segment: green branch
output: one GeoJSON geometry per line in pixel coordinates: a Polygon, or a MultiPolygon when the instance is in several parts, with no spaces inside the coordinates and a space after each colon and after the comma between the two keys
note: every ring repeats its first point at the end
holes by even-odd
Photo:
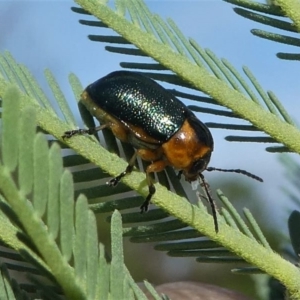
{"type": "Polygon", "coordinates": [[[283,11],[284,11],[286,16],[290,18],[294,23],[294,24],[297,28],[298,32],[300,32],[300,2],[297,0],[277,0],[275,1],[274,1],[276,5],[280,6],[283,11]]]}

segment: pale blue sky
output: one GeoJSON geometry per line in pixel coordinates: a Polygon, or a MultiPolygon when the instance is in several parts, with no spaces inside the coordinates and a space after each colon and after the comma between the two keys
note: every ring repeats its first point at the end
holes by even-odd
{"type": "MultiPolygon", "coordinates": [[[[119,69],[119,62],[133,59],[109,53],[104,50],[104,44],[92,42],[87,39],[87,34],[106,34],[105,30],[79,25],[78,20],[83,16],[73,13],[69,8],[75,4],[70,0],[60,1],[2,1],[0,3],[0,51],[9,50],[18,62],[26,65],[44,88],[48,91],[43,74],[43,69],[48,68],[52,71],[67,97],[71,99],[73,95],[68,84],[68,74],[73,71],[80,79],[84,86],[114,70],[119,69]]],[[[252,35],[249,31],[253,28],[275,31],[267,26],[252,22],[236,15],[232,10],[233,6],[220,0],[194,1],[183,0],[179,1],[155,1],[145,0],[150,9],[164,17],[171,17],[178,25],[185,35],[193,38],[204,48],[210,48],[217,56],[226,58],[240,71],[243,65],[248,66],[266,90],[272,90],[282,102],[293,117],[297,120],[299,113],[299,105],[295,105],[295,100],[299,99],[300,89],[298,73],[298,63],[276,59],[275,52],[297,52],[296,48],[260,39],[252,35]]],[[[260,176],[266,181],[262,184],[250,181],[253,187],[263,191],[261,195],[262,205],[274,208],[272,203],[286,201],[280,187],[284,185],[284,170],[278,162],[276,155],[264,152],[265,145],[231,143],[224,141],[223,136],[234,133],[220,130],[212,130],[215,142],[215,148],[210,165],[222,168],[238,168],[245,169],[260,176]]],[[[231,178],[233,183],[240,175],[228,174],[206,173],[212,189],[217,189],[219,176],[226,176],[231,178]]],[[[204,121],[215,121],[214,116],[210,115],[197,115],[204,121]]]]}

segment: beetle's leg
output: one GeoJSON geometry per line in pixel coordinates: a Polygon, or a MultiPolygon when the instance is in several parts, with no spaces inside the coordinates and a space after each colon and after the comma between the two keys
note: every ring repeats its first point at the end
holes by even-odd
{"type": "Polygon", "coordinates": [[[201,173],[199,173],[199,177],[201,180],[203,184],[204,189],[208,199],[209,203],[211,207],[213,217],[214,221],[215,232],[218,233],[219,229],[217,217],[217,208],[215,203],[213,199],[210,194],[209,187],[208,183],[206,182],[203,174],[201,173]]]}
{"type": "Polygon", "coordinates": [[[183,170],[180,170],[177,175],[177,178],[180,179],[181,179],[181,175],[182,177],[183,170]]]}
{"type": "Polygon", "coordinates": [[[91,135],[97,132],[98,131],[102,130],[107,127],[107,124],[104,124],[99,126],[86,129],[80,129],[72,130],[64,132],[64,135],[61,137],[64,139],[69,138],[75,135],[80,135],[87,134],[91,135]]]}
{"type": "Polygon", "coordinates": [[[110,186],[116,186],[119,182],[126,174],[130,174],[132,171],[138,154],[136,150],[134,154],[132,157],[129,162],[127,167],[126,168],[122,173],[117,176],[113,178],[109,181],[106,183],[110,186]]]}
{"type": "Polygon", "coordinates": [[[147,212],[152,196],[155,194],[156,190],[153,184],[151,177],[149,173],[146,173],[147,185],[148,185],[149,193],[146,198],[146,199],[140,207],[141,211],[141,213],[147,212]]]}
{"type": "Polygon", "coordinates": [[[154,186],[151,178],[150,173],[157,172],[159,172],[165,169],[165,168],[168,164],[168,162],[163,160],[158,160],[160,161],[156,161],[149,165],[146,170],[146,177],[149,190],[149,193],[144,202],[140,208],[141,209],[141,213],[146,212],[148,211],[148,207],[152,197],[155,193],[156,190],[154,186]]]}

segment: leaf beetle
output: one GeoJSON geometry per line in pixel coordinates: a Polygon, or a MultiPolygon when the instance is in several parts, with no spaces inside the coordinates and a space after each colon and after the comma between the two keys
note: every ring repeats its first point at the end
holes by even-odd
{"type": "Polygon", "coordinates": [[[215,229],[218,233],[218,227],[216,209],[214,202],[209,192],[202,173],[204,170],[211,171],[215,170],[240,173],[261,181],[262,179],[248,172],[239,169],[227,170],[207,167],[214,147],[213,138],[207,126],[198,119],[192,111],[172,94],[153,80],[139,73],[130,71],[115,71],[89,85],[83,92],[81,96],[81,102],[93,116],[99,120],[101,125],[95,128],[71,130],[64,133],[63,138],[69,138],[76,134],[93,134],[97,131],[107,128],[111,130],[115,137],[124,142],[130,143],[136,150],[125,171],[107,183],[113,187],[127,174],[133,170],[135,161],[138,156],[143,160],[151,162],[146,169],[146,175],[149,193],[141,207],[141,212],[147,211],[151,198],[156,191],[149,173],[162,171],[167,165],[179,170],[188,182],[192,182],[201,179],[211,206],[214,220],[215,229]]]}

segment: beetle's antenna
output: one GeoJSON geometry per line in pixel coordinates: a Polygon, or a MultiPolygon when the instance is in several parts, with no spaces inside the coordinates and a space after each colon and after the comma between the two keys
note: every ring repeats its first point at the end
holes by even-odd
{"type": "Polygon", "coordinates": [[[242,174],[254,179],[260,182],[263,182],[263,179],[251,173],[244,170],[238,169],[223,169],[211,167],[206,168],[207,171],[215,171],[228,172],[232,172],[242,174]]]}
{"type": "Polygon", "coordinates": [[[217,216],[217,212],[216,205],[210,194],[207,183],[206,182],[203,174],[201,173],[199,173],[199,176],[202,181],[203,185],[209,201],[211,208],[214,221],[215,232],[218,233],[219,230],[218,225],[217,216]]]}

